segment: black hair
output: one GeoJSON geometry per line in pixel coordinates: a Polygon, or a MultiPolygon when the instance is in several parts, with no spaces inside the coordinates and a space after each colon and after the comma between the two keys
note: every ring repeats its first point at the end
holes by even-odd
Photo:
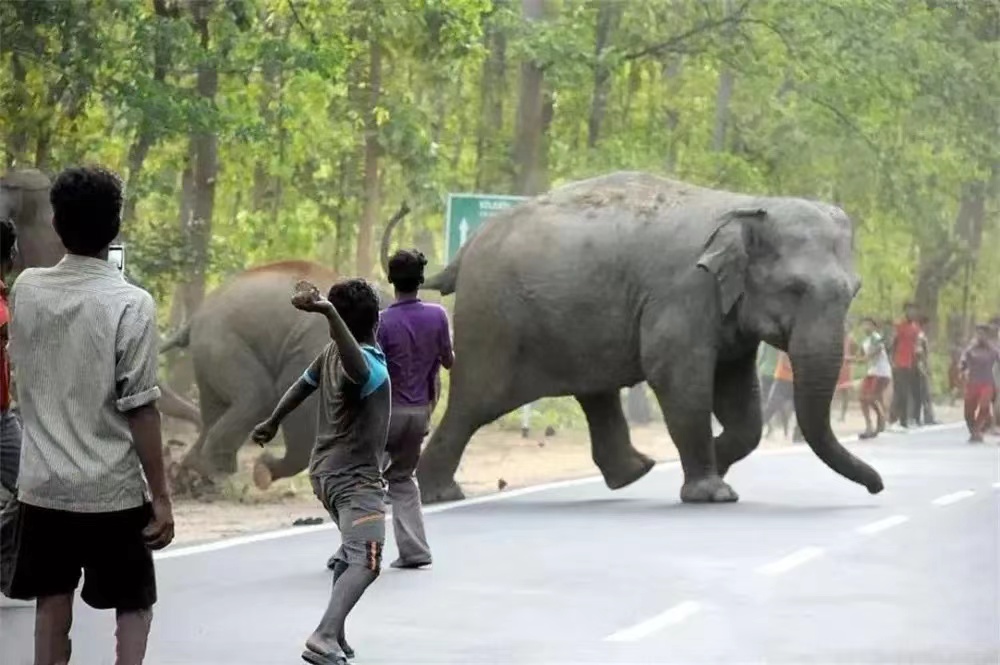
{"type": "Polygon", "coordinates": [[[70,253],[91,256],[95,255],[109,245],[119,233],[123,200],[122,183],[118,176],[110,171],[98,166],[68,168],[58,175],[50,190],[50,199],[53,209],[53,225],[63,244],[70,253]]]}
{"type": "Polygon", "coordinates": [[[424,267],[428,264],[424,254],[414,248],[410,250],[399,250],[388,260],[388,280],[400,293],[414,293],[424,281],[424,267]]]}
{"type": "Polygon", "coordinates": [[[3,217],[0,221],[0,265],[4,265],[12,262],[15,257],[15,251],[17,236],[17,230],[12,220],[3,217]]]}
{"type": "Polygon", "coordinates": [[[327,298],[337,311],[354,337],[359,342],[371,341],[374,336],[379,317],[379,300],[377,292],[371,284],[364,279],[356,278],[337,282],[330,288],[327,298]]]}

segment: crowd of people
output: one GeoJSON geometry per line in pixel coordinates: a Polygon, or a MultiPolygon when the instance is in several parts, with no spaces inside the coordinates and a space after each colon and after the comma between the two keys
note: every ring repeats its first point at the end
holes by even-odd
{"type": "MultiPolygon", "coordinates": [[[[174,536],[173,511],[165,473],[160,425],[156,312],[152,296],[130,283],[108,259],[109,247],[119,234],[123,196],[120,178],[102,168],[69,168],[58,176],[51,190],[53,225],[67,253],[55,267],[24,270],[10,291],[0,282],[0,467],[0,589],[6,597],[36,602],[35,665],[64,665],[70,661],[73,602],[82,577],[81,599],[94,608],[116,610],[117,664],[138,665],[144,660],[157,592],[152,552],[170,544],[174,536]],[[11,365],[16,376],[17,413],[12,398],[11,365]]],[[[399,250],[388,263],[388,279],[395,289],[395,302],[380,314],[377,291],[363,278],[339,281],[324,295],[311,283],[299,282],[289,305],[325,318],[332,340],[281,398],[271,415],[252,430],[252,439],[263,446],[274,438],[283,419],[315,392],[320,402],[316,439],[308,468],[314,492],[341,532],[342,544],[326,564],[334,572],[329,604],[301,657],[313,665],[343,665],[355,654],[345,638],[345,618],[380,573],[385,536],[386,498],[392,503],[398,556],[391,566],[408,570],[432,564],[414,474],[439,391],[439,369],[450,369],[454,360],[448,316],[441,306],[422,302],[417,296],[427,261],[417,250],[399,250]]],[[[860,320],[860,344],[845,334],[844,363],[838,384],[844,416],[854,367],[862,369],[860,401],[866,424],[862,438],[873,438],[897,422],[900,429],[933,422],[926,323],[911,304],[887,336],[874,318],[860,320]],[[892,405],[884,403],[888,387],[893,386],[892,405]]],[[[965,387],[967,420],[972,440],[978,442],[993,424],[1000,363],[1000,318],[981,326],[958,362],[965,387]]],[[[759,360],[765,424],[778,415],[787,437],[794,414],[794,375],[789,355],[762,344],[759,360]]],[[[6,274],[16,253],[16,227],[2,219],[0,259],[6,274]]]]}
{"type": "MultiPolygon", "coordinates": [[[[23,270],[10,290],[0,283],[0,440],[2,493],[0,497],[0,599],[35,602],[35,665],[64,665],[70,661],[74,596],[82,578],[81,599],[91,607],[116,611],[117,665],[139,665],[144,660],[157,592],[152,552],[170,544],[174,536],[173,509],[166,479],[157,399],[158,339],[155,304],[150,295],[132,284],[108,258],[109,247],[120,233],[122,186],[118,176],[99,167],[69,168],[57,177],[50,192],[54,227],[67,253],[56,266],[23,270]]],[[[288,306],[326,317],[332,340],[281,399],[270,417],[255,427],[251,437],[262,445],[274,438],[281,420],[315,391],[321,403],[309,471],[314,492],[342,533],[342,545],[326,564],[334,571],[329,604],[301,657],[315,665],[344,665],[354,653],[343,635],[346,616],[380,572],[385,533],[386,495],[392,504],[399,557],[390,565],[407,570],[432,564],[414,474],[438,393],[440,367],[450,368],[454,359],[446,310],[416,297],[427,261],[417,250],[400,250],[389,261],[388,279],[395,289],[395,302],[380,314],[377,290],[363,279],[336,282],[324,297],[314,285],[300,282],[288,306]]],[[[1,258],[7,275],[16,254],[16,227],[3,219],[1,258]]]]}
{"type": "MultiPolygon", "coordinates": [[[[875,318],[865,317],[859,320],[857,341],[849,329],[845,335],[843,364],[835,391],[841,402],[841,420],[845,420],[848,399],[856,374],[861,373],[858,399],[866,429],[858,435],[860,439],[873,439],[884,431],[905,432],[912,427],[935,424],[929,339],[926,333],[927,317],[920,314],[914,303],[906,303],[901,321],[882,325],[875,318]],[[891,402],[885,402],[891,387],[891,402]]],[[[1000,315],[977,325],[975,337],[962,351],[953,357],[954,370],[949,372],[949,389],[964,392],[965,418],[972,443],[982,442],[986,433],[997,432],[1000,425],[1000,315]]],[[[765,436],[769,436],[775,416],[779,417],[786,439],[794,416],[794,377],[789,355],[763,343],[759,349],[757,365],[761,388],[761,402],[765,436]]],[[[794,441],[801,441],[801,434],[796,424],[792,437],[794,441]]]]}

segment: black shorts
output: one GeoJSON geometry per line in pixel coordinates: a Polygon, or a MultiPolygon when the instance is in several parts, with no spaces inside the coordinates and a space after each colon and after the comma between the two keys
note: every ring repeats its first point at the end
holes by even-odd
{"type": "Polygon", "coordinates": [[[147,504],[137,508],[110,513],[78,513],[46,509],[21,503],[19,509],[12,550],[13,564],[9,583],[11,597],[23,600],[73,593],[79,584],[82,571],[84,579],[81,597],[92,608],[131,611],[149,609],[156,601],[156,587],[153,559],[142,535],[152,516],[151,506],[147,504]]]}

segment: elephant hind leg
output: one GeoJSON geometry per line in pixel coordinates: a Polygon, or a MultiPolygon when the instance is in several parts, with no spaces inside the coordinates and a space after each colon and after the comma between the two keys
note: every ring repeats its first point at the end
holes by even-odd
{"type": "Polygon", "coordinates": [[[714,439],[717,469],[720,476],[724,476],[731,465],[749,455],[760,443],[763,427],[763,418],[759,403],[759,386],[757,377],[755,356],[751,354],[740,360],[719,365],[716,370],[713,393],[713,409],[716,417],[723,428],[722,433],[714,439]]]}
{"type": "Polygon", "coordinates": [[[604,393],[585,395],[577,395],[576,399],[582,408],[587,419],[591,439],[592,457],[601,472],[608,487],[613,490],[622,488],[638,480],[651,470],[655,464],[654,460],[635,449],[630,440],[629,428],[622,409],[621,399],[618,390],[604,393]]]}
{"type": "Polygon", "coordinates": [[[285,449],[284,456],[279,459],[266,452],[259,457],[254,468],[254,482],[261,489],[266,489],[273,481],[294,476],[304,470],[308,465],[316,433],[316,420],[315,397],[312,397],[284,420],[282,427],[285,449]]]}

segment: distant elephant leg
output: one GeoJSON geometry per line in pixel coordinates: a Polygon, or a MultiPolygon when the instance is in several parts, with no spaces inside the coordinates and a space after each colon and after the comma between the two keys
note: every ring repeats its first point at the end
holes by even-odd
{"type": "Polygon", "coordinates": [[[617,390],[609,393],[575,396],[586,416],[590,433],[593,460],[600,470],[608,487],[612,489],[618,489],[633,483],[651,470],[655,464],[654,460],[636,450],[631,443],[628,424],[624,416],[620,397],[617,390]]]}
{"type": "Polygon", "coordinates": [[[266,418],[277,399],[270,375],[251,352],[236,341],[228,345],[230,355],[224,367],[199,368],[199,385],[209,385],[219,400],[227,405],[221,416],[209,427],[206,421],[204,442],[199,455],[200,464],[210,473],[234,473],[237,467],[236,459],[239,449],[248,439],[249,434],[256,424],[266,418]]]}
{"type": "Polygon", "coordinates": [[[254,468],[254,480],[259,488],[266,489],[273,481],[294,476],[305,469],[308,465],[316,433],[316,399],[314,395],[287,417],[282,424],[282,429],[285,446],[284,456],[278,459],[266,451],[259,457],[254,468]]]}
{"type": "MultiPolygon", "coordinates": [[[[738,497],[734,490],[726,484],[718,473],[711,424],[715,359],[715,350],[707,345],[692,347],[688,343],[686,352],[667,356],[657,350],[643,349],[647,378],[660,404],[669,433],[679,453],[684,474],[684,482],[680,494],[682,501],[696,503],[737,501],[738,497]]],[[[660,340],[658,346],[666,348],[683,348],[683,344],[660,340]]]]}
{"type": "Polygon", "coordinates": [[[715,440],[715,451],[718,476],[724,476],[731,465],[747,456],[759,445],[763,427],[758,384],[753,354],[734,362],[720,363],[716,370],[714,384],[713,409],[716,417],[724,430],[715,440]]]}

